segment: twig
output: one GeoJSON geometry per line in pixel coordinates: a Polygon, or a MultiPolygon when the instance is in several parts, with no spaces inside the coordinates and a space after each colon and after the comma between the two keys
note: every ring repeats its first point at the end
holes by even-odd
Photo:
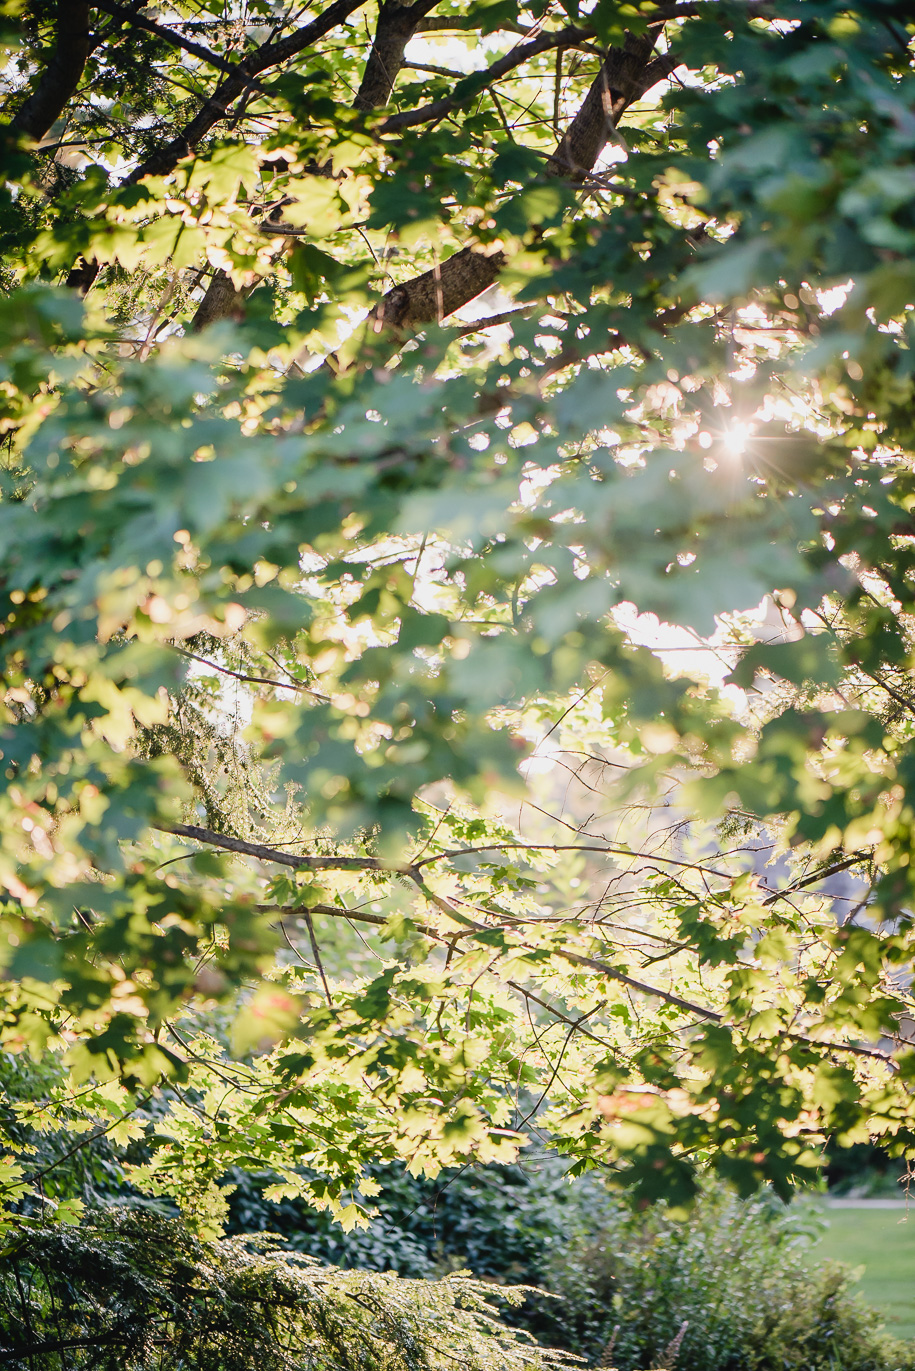
{"type": "Polygon", "coordinates": [[[255,79],[246,75],[236,63],[228,61],[204,46],[186,38],[178,32],[164,27],[135,10],[130,9],[111,0],[95,0],[95,7],[134,27],[146,30],[173,46],[181,48],[222,72],[242,80],[247,87],[264,94],[268,93],[267,88],[255,79]]]}

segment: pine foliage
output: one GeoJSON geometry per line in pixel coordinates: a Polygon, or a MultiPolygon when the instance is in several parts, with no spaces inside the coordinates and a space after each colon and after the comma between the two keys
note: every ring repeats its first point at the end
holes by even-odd
{"type": "MultiPolygon", "coordinates": [[[[192,1365],[196,1371],[451,1371],[457,1364],[471,1371],[543,1371],[571,1360],[539,1348],[524,1333],[501,1324],[488,1287],[462,1272],[438,1281],[410,1281],[388,1273],[342,1272],[303,1256],[238,1237],[209,1244],[191,1235],[180,1222],[149,1212],[114,1208],[95,1215],[80,1228],[55,1225],[22,1228],[7,1244],[0,1267],[0,1357],[4,1362],[49,1371],[174,1371],[192,1365]]],[[[501,1288],[500,1298],[518,1304],[524,1291],[501,1288]]]]}

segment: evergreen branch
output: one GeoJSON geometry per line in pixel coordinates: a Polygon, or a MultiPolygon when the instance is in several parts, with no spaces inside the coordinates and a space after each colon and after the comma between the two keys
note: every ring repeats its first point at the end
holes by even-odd
{"type": "Polygon", "coordinates": [[[113,1332],[96,1337],[84,1338],[57,1339],[38,1343],[26,1343],[17,1348],[0,1348],[0,1362],[26,1361],[35,1356],[61,1352],[70,1349],[112,1347],[128,1347],[133,1344],[120,1333],[113,1332]]]}

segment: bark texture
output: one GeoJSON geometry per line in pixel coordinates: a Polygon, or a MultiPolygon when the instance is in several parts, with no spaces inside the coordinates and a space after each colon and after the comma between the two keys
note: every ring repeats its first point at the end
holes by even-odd
{"type": "Polygon", "coordinates": [[[354,103],[357,109],[369,110],[385,105],[389,98],[396,78],[403,66],[405,48],[418,26],[438,0],[417,0],[411,4],[396,0],[382,0],[374,41],[354,103]]]}
{"type": "Polygon", "coordinates": [[[610,49],[586,97],[559,144],[548,166],[550,173],[579,179],[594,168],[621,116],[660,77],[655,75],[646,83],[652,65],[651,58],[660,29],[641,36],[627,35],[624,45],[610,49]]]}
{"type": "Polygon", "coordinates": [[[477,296],[495,282],[506,260],[504,252],[496,249],[488,253],[482,248],[466,248],[453,255],[442,264],[389,291],[376,309],[374,316],[378,330],[387,327],[406,329],[443,319],[477,296]]]}
{"type": "Polygon", "coordinates": [[[56,43],[53,56],[41,76],[35,89],[10,122],[11,128],[38,141],[46,136],[76,91],[90,53],[89,4],[78,0],[59,0],[56,9],[56,43]]]}
{"type": "MultiPolygon", "coordinates": [[[[643,36],[628,35],[623,46],[610,49],[580,108],[547,164],[547,174],[580,179],[592,170],[623,113],[672,68],[673,62],[666,58],[651,60],[660,27],[643,36]]],[[[495,283],[505,262],[504,252],[467,248],[444,261],[440,267],[390,289],[375,310],[376,327],[407,330],[446,318],[495,283]]]]}
{"type": "Polygon", "coordinates": [[[237,289],[225,271],[218,269],[214,274],[193,318],[190,327],[192,332],[198,332],[209,325],[224,319],[242,320],[244,312],[244,300],[250,292],[250,288],[237,289]]]}

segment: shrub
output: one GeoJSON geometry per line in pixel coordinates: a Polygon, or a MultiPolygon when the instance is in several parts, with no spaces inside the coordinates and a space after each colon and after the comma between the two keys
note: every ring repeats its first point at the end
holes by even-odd
{"type": "Polygon", "coordinates": [[[435,1277],[457,1268],[469,1268],[476,1276],[501,1283],[538,1284],[551,1253],[562,1248],[588,1200],[600,1202],[604,1190],[587,1177],[569,1186],[562,1160],[552,1155],[532,1165],[478,1166],[443,1172],[438,1178],[414,1177],[400,1165],[372,1167],[369,1174],[382,1185],[377,1214],[367,1229],[345,1232],[332,1218],[293,1198],[269,1204],[263,1197],[264,1182],[276,1179],[235,1171],[229,1178],[235,1189],[229,1200],[231,1233],[278,1232],[289,1246],[345,1268],[394,1271],[409,1277],[435,1277]]]}
{"type": "Polygon", "coordinates": [[[849,1270],[840,1266],[817,1266],[809,1262],[809,1230],[796,1214],[765,1196],[747,1202],[716,1186],[705,1191],[688,1219],[676,1219],[665,1205],[635,1216],[619,1204],[608,1203],[597,1231],[584,1226],[546,1265],[542,1283],[560,1299],[535,1302],[526,1324],[543,1340],[583,1355],[589,1362],[628,1371],[665,1364],[665,1352],[683,1330],[675,1371],[888,1371],[915,1366],[915,1349],[880,1335],[880,1317],[851,1291],[849,1270]]]}
{"type": "Polygon", "coordinates": [[[849,1268],[831,1262],[808,1271],[792,1271],[780,1290],[774,1281],[763,1308],[758,1311],[752,1340],[748,1347],[746,1364],[750,1371],[777,1371],[878,1371],[905,1371],[915,1364],[915,1350],[910,1345],[880,1335],[881,1316],[849,1289],[849,1268]]]}

